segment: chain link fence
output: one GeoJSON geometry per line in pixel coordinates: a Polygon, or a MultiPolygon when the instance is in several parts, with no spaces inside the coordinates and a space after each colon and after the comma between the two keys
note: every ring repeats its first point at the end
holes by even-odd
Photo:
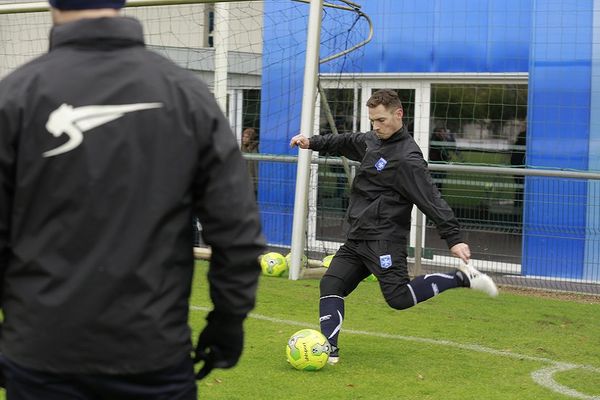
{"type": "MultiPolygon", "coordinates": [[[[454,211],[462,226],[466,241],[471,247],[473,265],[493,276],[499,284],[541,289],[566,291],[600,295],[600,174],[587,172],[442,164],[430,163],[432,179],[454,211]]],[[[308,265],[318,267],[323,256],[334,253],[344,240],[344,218],[349,196],[348,178],[342,166],[342,160],[335,157],[315,157],[312,161],[312,171],[309,190],[308,219],[305,253],[312,261],[308,265]]],[[[452,257],[444,241],[440,239],[435,226],[417,211],[413,216],[409,260],[413,274],[441,271],[456,267],[458,260],[452,257]]],[[[297,157],[259,154],[244,154],[248,162],[258,163],[258,175],[255,179],[258,202],[262,215],[280,213],[281,223],[276,227],[270,226],[264,231],[268,241],[272,229],[291,230],[288,221],[293,212],[293,206],[281,207],[268,198],[269,188],[275,185],[286,188],[293,196],[295,185],[294,178],[260,180],[260,166],[267,163],[296,163],[297,157]]],[[[290,247],[280,243],[271,243],[271,247],[285,254],[290,247]]],[[[202,246],[201,235],[197,235],[197,245],[202,246]]],[[[352,168],[359,164],[350,162],[352,168]]]]}

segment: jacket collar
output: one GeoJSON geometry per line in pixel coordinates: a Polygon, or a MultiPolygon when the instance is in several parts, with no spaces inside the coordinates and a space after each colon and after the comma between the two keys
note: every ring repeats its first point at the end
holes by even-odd
{"type": "Polygon", "coordinates": [[[59,25],[54,25],[50,32],[50,50],[66,44],[89,43],[93,45],[102,41],[116,41],[124,44],[135,45],[144,45],[143,31],[141,23],[137,19],[126,17],[109,17],[107,18],[97,18],[83,19],[59,25]]]}
{"type": "Polygon", "coordinates": [[[388,139],[380,141],[383,143],[388,143],[395,142],[401,140],[407,136],[408,136],[408,132],[405,124],[400,129],[393,134],[388,139]]]}

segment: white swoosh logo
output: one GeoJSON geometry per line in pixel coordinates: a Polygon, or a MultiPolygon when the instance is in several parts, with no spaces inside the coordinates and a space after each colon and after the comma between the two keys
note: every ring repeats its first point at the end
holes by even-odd
{"type": "Polygon", "coordinates": [[[60,137],[63,133],[69,136],[69,140],[65,143],[53,149],[43,153],[43,157],[50,157],[65,153],[72,150],[80,145],[83,140],[83,133],[104,124],[122,117],[125,113],[162,107],[163,103],[143,103],[120,105],[112,105],[100,106],[96,105],[79,107],[74,107],[64,103],[50,114],[45,127],[54,137],[60,137]]]}

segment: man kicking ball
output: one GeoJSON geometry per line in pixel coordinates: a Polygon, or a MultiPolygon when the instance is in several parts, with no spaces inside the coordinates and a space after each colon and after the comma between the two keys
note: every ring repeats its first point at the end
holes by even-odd
{"type": "Polygon", "coordinates": [[[378,279],[383,296],[390,307],[401,310],[409,308],[446,290],[461,287],[467,287],[485,292],[492,297],[499,293],[491,278],[468,265],[471,254],[469,247],[463,240],[458,222],[451,208],[442,198],[432,179],[420,149],[403,124],[403,106],[395,91],[386,89],[374,92],[367,102],[368,111],[373,130],[365,133],[355,133],[319,135],[308,138],[298,134],[290,140],[290,146],[326,152],[361,162],[353,183],[347,215],[348,229],[346,242],[338,250],[320,283],[320,324],[322,333],[328,338],[333,349],[328,362],[333,365],[339,361],[338,337],[344,317],[344,298],[350,294],[362,280],[372,273],[378,279]],[[410,230],[410,220],[414,204],[436,225],[442,239],[446,241],[452,255],[462,260],[465,264],[451,273],[435,273],[409,278],[407,263],[407,247],[410,230]]]}

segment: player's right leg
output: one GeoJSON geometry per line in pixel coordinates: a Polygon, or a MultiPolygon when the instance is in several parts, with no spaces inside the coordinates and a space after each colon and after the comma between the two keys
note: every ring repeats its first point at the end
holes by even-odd
{"type": "Polygon", "coordinates": [[[339,353],[338,340],[345,314],[344,303],[344,298],[352,292],[363,279],[369,275],[369,272],[355,253],[356,243],[349,240],[339,249],[333,258],[329,267],[320,282],[320,302],[319,306],[321,331],[327,338],[332,347],[332,351],[329,358],[329,364],[336,364],[339,360],[339,353]]]}
{"type": "MultiPolygon", "coordinates": [[[[402,310],[412,307],[450,289],[469,286],[468,273],[458,270],[446,273],[435,273],[417,276],[411,280],[408,275],[406,242],[395,242],[382,240],[362,241],[359,251],[366,266],[378,279],[382,293],[389,306],[395,309],[402,310]]],[[[483,279],[479,276],[474,282],[478,283],[483,279]]]]}
{"type": "Polygon", "coordinates": [[[389,306],[395,309],[402,310],[412,307],[450,289],[466,287],[484,292],[492,297],[498,295],[496,286],[490,277],[467,265],[463,265],[460,269],[443,273],[434,273],[417,276],[410,280],[408,274],[406,244],[382,240],[363,242],[360,252],[363,256],[363,262],[378,279],[382,293],[389,306]]]}

